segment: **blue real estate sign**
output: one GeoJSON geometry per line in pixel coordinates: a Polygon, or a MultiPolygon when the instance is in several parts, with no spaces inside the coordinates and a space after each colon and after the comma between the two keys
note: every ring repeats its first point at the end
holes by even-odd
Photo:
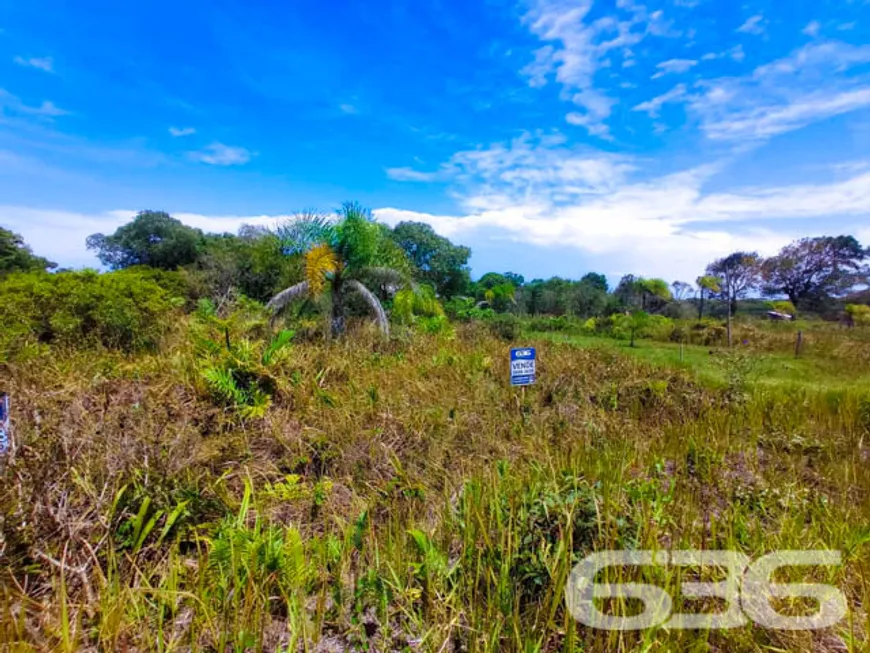
{"type": "Polygon", "coordinates": [[[535,348],[517,348],[510,351],[510,378],[512,386],[521,386],[530,385],[534,383],[536,379],[536,352],[535,348]]]}
{"type": "Polygon", "coordinates": [[[5,454],[9,447],[9,403],[8,396],[4,393],[0,393],[0,454],[5,454]]]}

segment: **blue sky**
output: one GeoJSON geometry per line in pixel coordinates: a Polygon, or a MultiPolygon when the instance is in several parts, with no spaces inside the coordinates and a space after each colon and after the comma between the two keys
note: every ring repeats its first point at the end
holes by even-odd
{"type": "Polygon", "coordinates": [[[579,276],[592,269],[616,278],[624,272],[693,280],[710,259],[743,248],[770,254],[797,236],[852,233],[870,246],[870,7],[862,2],[728,2],[720,0],[512,1],[496,0],[246,3],[231,0],[135,3],[0,0],[0,224],[23,234],[37,252],[69,266],[96,265],[83,240],[93,231],[111,232],[140,209],[161,209],[205,230],[234,231],[243,223],[268,224],[304,208],[331,210],[347,199],[358,199],[389,224],[406,219],[427,221],[441,233],[472,248],[473,273],[513,270],[530,277],[579,276]]]}

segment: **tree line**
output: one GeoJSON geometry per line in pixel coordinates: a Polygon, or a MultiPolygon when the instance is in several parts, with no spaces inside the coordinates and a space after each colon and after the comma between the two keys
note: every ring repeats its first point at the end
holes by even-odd
{"type": "MultiPolygon", "coordinates": [[[[432,305],[436,299],[449,309],[537,315],[570,315],[585,318],[637,311],[674,317],[704,316],[713,302],[730,317],[738,311],[738,302],[749,297],[770,297],[783,312],[833,313],[841,309],[845,298],[868,285],[870,251],[849,235],[802,238],[784,247],[777,255],[765,259],[755,252],[736,252],[711,262],[693,283],[625,275],[612,290],[603,274],[589,272],[577,280],[559,278],[525,280],[521,274],[488,272],[473,282],[468,264],[472,250],[439,235],[426,223],[402,222],[391,228],[374,220],[369,212],[355,203],[347,203],[335,217],[308,211],[270,228],[244,225],[235,233],[208,233],[186,225],[163,211],[143,211],[111,234],[91,234],[85,244],[112,271],[139,266],[182,273],[191,295],[218,298],[234,291],[278,309],[296,300],[312,307],[326,300],[335,331],[341,330],[347,312],[368,311],[383,323],[383,305],[410,288],[414,291],[398,298],[405,307],[432,305]]],[[[0,273],[55,269],[57,265],[33,253],[17,234],[0,228],[0,273]]]]}

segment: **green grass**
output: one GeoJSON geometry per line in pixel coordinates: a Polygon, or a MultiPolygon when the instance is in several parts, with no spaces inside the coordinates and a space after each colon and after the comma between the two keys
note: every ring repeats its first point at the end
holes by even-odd
{"type": "MultiPolygon", "coordinates": [[[[870,644],[870,531],[866,522],[870,509],[870,402],[860,387],[817,393],[811,382],[835,388],[836,376],[812,366],[780,373],[781,382],[760,385],[755,393],[734,392],[703,348],[687,348],[681,371],[675,347],[644,341],[634,350],[604,339],[534,337],[540,360],[539,382],[522,392],[508,386],[508,342],[494,337],[484,323],[431,333],[400,332],[388,343],[364,331],[338,342],[292,341],[265,365],[262,353],[272,334],[238,319],[230,325],[233,357],[223,356],[227,333],[187,318],[158,352],[127,356],[104,350],[41,349],[4,366],[4,381],[14,400],[13,443],[0,500],[0,642],[17,651],[350,651],[563,653],[625,651],[864,651],[870,644]],[[848,598],[849,618],[822,633],[777,631],[749,626],[723,631],[608,632],[578,626],[565,609],[565,583],[573,566],[591,552],[612,549],[729,549],[755,558],[774,550],[811,548],[842,550],[843,565],[818,572],[788,569],[788,580],[815,578],[838,586],[848,598]],[[214,388],[206,371],[220,365],[269,396],[260,412],[214,388]],[[787,384],[803,373],[815,377],[798,392],[787,384]]],[[[678,594],[683,575],[673,568],[617,571],[618,581],[647,580],[678,594]]]]}
{"type": "MultiPolygon", "coordinates": [[[[772,352],[760,351],[736,345],[735,351],[742,352],[750,361],[749,383],[753,385],[788,387],[795,386],[821,390],[835,390],[864,388],[870,390],[870,369],[858,362],[839,361],[816,354],[806,354],[796,357],[793,352],[772,352]]],[[[658,366],[686,370],[705,382],[717,386],[725,385],[727,381],[727,364],[723,364],[723,355],[727,350],[720,347],[705,347],[694,345],[685,345],[681,348],[679,344],[645,339],[638,340],[635,347],[630,347],[628,342],[607,337],[549,332],[528,332],[528,337],[572,344],[582,348],[617,351],[624,355],[634,357],[658,366]]]]}

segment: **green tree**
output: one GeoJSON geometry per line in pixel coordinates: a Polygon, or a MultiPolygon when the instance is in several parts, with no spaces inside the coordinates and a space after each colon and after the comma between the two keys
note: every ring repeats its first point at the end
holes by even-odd
{"type": "Polygon", "coordinates": [[[599,273],[589,272],[580,279],[580,283],[601,291],[605,293],[609,292],[609,287],[606,276],[599,273]]]}
{"type": "Polygon", "coordinates": [[[400,222],[392,231],[392,237],[403,250],[417,269],[415,276],[419,281],[431,284],[435,289],[438,295],[447,298],[465,293],[470,281],[469,269],[467,265],[471,252],[467,247],[454,245],[450,240],[435,233],[430,225],[418,222],[400,222]]]}
{"type": "Polygon", "coordinates": [[[682,301],[688,298],[693,289],[692,284],[678,280],[671,283],[671,289],[673,298],[677,301],[682,301]]]}
{"type": "Polygon", "coordinates": [[[870,272],[864,262],[870,255],[853,236],[805,238],[792,243],[783,248],[778,255],[766,260],[762,266],[763,292],[768,295],[785,295],[798,308],[818,305],[826,300],[847,294],[855,286],[867,283],[870,272]]]}
{"type": "Polygon", "coordinates": [[[705,300],[721,292],[721,280],[717,277],[710,275],[704,275],[697,278],[696,282],[699,288],[698,318],[700,321],[703,317],[705,304],[705,300]]]}
{"type": "Polygon", "coordinates": [[[389,285],[397,288],[405,283],[412,270],[406,255],[389,236],[389,232],[373,220],[369,212],[355,203],[346,203],[341,210],[336,221],[332,222],[315,215],[302,216],[278,227],[277,233],[288,253],[301,253],[304,257],[305,280],[281,291],[270,300],[267,306],[276,313],[298,298],[309,297],[326,300],[333,337],[345,332],[349,303],[352,297],[359,297],[371,311],[379,328],[386,334],[390,331],[387,316],[379,299],[367,286],[389,285]]]}
{"type": "Polygon", "coordinates": [[[32,271],[56,268],[57,264],[42,257],[34,255],[31,249],[24,241],[21,236],[0,226],[0,275],[18,271],[32,271]]]}
{"type": "Polygon", "coordinates": [[[483,275],[473,286],[475,296],[479,303],[493,309],[497,312],[504,312],[516,304],[516,292],[517,288],[511,280],[523,279],[518,275],[507,273],[503,274],[491,272],[483,275]]]}
{"type": "Polygon", "coordinates": [[[285,255],[282,241],[277,234],[265,228],[243,225],[237,234],[206,235],[202,252],[194,265],[187,269],[204,287],[204,294],[216,299],[226,296],[230,289],[236,289],[246,296],[266,303],[277,291],[302,278],[302,255],[289,256],[285,255]]]}
{"type": "Polygon", "coordinates": [[[612,295],[621,307],[632,307],[637,306],[640,295],[639,290],[639,283],[640,279],[636,278],[633,274],[626,274],[620,280],[612,295]]]}
{"type": "Polygon", "coordinates": [[[608,285],[604,275],[588,273],[573,287],[573,309],[575,314],[583,318],[595,317],[603,314],[607,305],[608,299],[607,291],[608,285]]]}
{"type": "Polygon", "coordinates": [[[738,299],[745,297],[748,292],[759,285],[761,260],[757,252],[735,252],[725,257],[718,259],[707,266],[706,274],[721,279],[720,292],[724,300],[728,302],[730,315],[734,315],[737,311],[737,305],[738,299]]]}
{"type": "Polygon", "coordinates": [[[672,297],[669,286],[663,279],[655,278],[649,279],[639,278],[636,283],[639,292],[641,296],[641,306],[643,311],[658,309],[673,298],[672,297]]]}
{"type": "Polygon", "coordinates": [[[89,236],[86,242],[88,249],[95,250],[100,261],[111,269],[118,269],[139,265],[171,270],[197,261],[204,247],[205,239],[201,231],[187,226],[165,212],[148,210],[138,213],[134,220],[118,229],[112,234],[107,236],[100,233],[89,236]]]}
{"type": "Polygon", "coordinates": [[[629,314],[616,316],[615,322],[618,328],[629,333],[630,337],[630,347],[636,347],[635,343],[636,337],[642,333],[642,331],[648,327],[651,321],[651,317],[646,311],[635,311],[629,314]]]}

